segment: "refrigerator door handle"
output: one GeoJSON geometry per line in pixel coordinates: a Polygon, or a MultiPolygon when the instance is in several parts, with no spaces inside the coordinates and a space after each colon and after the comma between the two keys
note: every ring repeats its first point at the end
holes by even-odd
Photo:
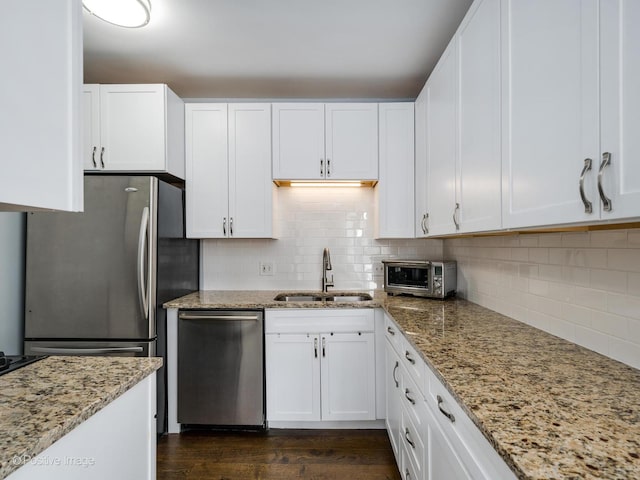
{"type": "Polygon", "coordinates": [[[145,206],[142,212],[139,235],[138,241],[137,264],[138,294],[141,310],[145,319],[149,319],[149,312],[147,288],[145,277],[145,259],[144,252],[148,240],[149,218],[149,208],[145,206]]]}
{"type": "Polygon", "coordinates": [[[33,353],[51,354],[82,354],[91,355],[113,353],[123,353],[128,352],[139,353],[143,352],[143,347],[117,347],[95,348],[78,348],[56,347],[40,347],[35,346],[30,349],[33,353]]]}

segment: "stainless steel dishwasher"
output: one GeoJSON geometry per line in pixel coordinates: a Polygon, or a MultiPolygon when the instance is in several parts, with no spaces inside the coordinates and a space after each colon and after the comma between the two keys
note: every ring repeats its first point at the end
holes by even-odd
{"type": "Polygon", "coordinates": [[[264,353],[263,310],[193,310],[187,311],[181,310],[179,314],[178,331],[178,423],[190,425],[204,425],[229,428],[263,428],[265,424],[264,353]]]}

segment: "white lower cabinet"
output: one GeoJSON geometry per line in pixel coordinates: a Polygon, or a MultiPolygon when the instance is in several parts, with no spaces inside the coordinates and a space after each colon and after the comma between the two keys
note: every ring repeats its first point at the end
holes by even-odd
{"type": "Polygon", "coordinates": [[[6,480],[83,480],[89,478],[93,480],[110,480],[116,478],[144,480],[156,479],[156,374],[153,373],[72,430],[35,457],[19,458],[25,465],[8,476],[6,480]]]}
{"type": "Polygon", "coordinates": [[[386,426],[399,469],[404,480],[491,480],[495,479],[508,480],[517,478],[431,370],[415,351],[394,321],[386,316],[387,411],[386,426]]]}
{"type": "Polygon", "coordinates": [[[298,309],[267,310],[265,316],[265,354],[267,421],[348,421],[375,420],[376,414],[374,313],[373,309],[298,309]]]}

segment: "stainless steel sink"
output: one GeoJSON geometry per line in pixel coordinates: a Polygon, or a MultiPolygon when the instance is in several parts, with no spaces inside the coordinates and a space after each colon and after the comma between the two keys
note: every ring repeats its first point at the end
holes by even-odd
{"type": "Polygon", "coordinates": [[[282,294],[278,294],[274,299],[275,301],[294,302],[318,302],[323,300],[323,296],[309,295],[282,294]]]}
{"type": "Polygon", "coordinates": [[[325,298],[326,301],[341,302],[355,302],[368,301],[372,300],[371,295],[367,294],[340,294],[336,295],[332,295],[325,298]]]}
{"type": "Polygon", "coordinates": [[[332,302],[353,302],[372,301],[372,296],[365,293],[358,293],[344,292],[346,293],[341,293],[321,294],[323,293],[302,294],[286,293],[278,294],[274,299],[275,301],[292,302],[319,302],[323,301],[332,302]]]}

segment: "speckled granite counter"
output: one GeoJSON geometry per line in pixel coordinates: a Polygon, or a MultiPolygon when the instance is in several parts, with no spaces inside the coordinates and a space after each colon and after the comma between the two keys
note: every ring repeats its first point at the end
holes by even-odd
{"type": "Polygon", "coordinates": [[[388,297],[382,292],[375,292],[373,301],[350,304],[331,304],[327,302],[274,302],[275,291],[201,291],[168,303],[167,308],[384,308],[398,324],[432,369],[519,478],[524,479],[640,479],[640,371],[462,299],[441,301],[406,297],[388,297]]]}
{"type": "Polygon", "coordinates": [[[0,377],[0,478],[4,478],[19,467],[12,459],[34,457],[163,365],[162,358],[71,357],[50,357],[0,377]]]}

